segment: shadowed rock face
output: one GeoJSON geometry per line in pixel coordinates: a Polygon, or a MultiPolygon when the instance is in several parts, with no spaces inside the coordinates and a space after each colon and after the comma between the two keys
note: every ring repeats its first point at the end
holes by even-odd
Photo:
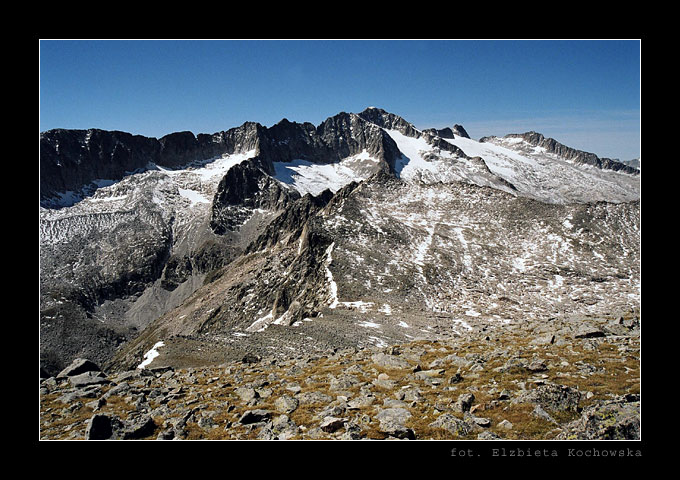
{"type": "Polygon", "coordinates": [[[507,181],[493,173],[482,158],[465,152],[445,139],[449,134],[467,138],[463,128],[421,132],[398,116],[373,107],[359,114],[341,113],[316,126],[283,120],[269,129],[253,122],[211,135],[177,132],[157,140],[118,132],[55,130],[41,134],[41,360],[44,370],[56,373],[78,356],[94,360],[123,368],[134,367],[152,344],[172,338],[185,346],[195,342],[212,347],[203,349],[206,362],[221,361],[250,352],[261,355],[275,349],[282,353],[367,344],[382,345],[420,335],[461,334],[474,322],[516,321],[528,314],[538,317],[626,310],[639,302],[639,203],[551,205],[522,197],[507,181]],[[429,175],[397,179],[397,171],[416,161],[399,150],[404,142],[416,141],[429,175]],[[307,175],[319,185],[328,180],[329,188],[312,197],[296,184],[307,175]],[[83,193],[56,208],[67,190],[83,193]],[[284,179],[276,168],[289,164],[289,173],[284,179]],[[104,187],[91,182],[103,179],[112,180],[104,187]],[[440,176],[433,165],[449,170],[440,176]]]}

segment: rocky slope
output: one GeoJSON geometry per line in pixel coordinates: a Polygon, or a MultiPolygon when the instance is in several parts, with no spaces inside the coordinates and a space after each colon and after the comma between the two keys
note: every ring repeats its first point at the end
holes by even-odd
{"type": "Polygon", "coordinates": [[[639,317],[633,312],[618,318],[579,317],[564,321],[511,323],[502,333],[478,328],[459,338],[413,341],[381,349],[375,347],[336,349],[312,355],[294,355],[284,360],[251,356],[223,364],[196,368],[165,367],[155,361],[144,368],[110,374],[103,373],[92,362],[79,360],[54,377],[41,381],[41,439],[167,439],[228,439],[346,439],[354,440],[405,439],[525,439],[631,440],[640,438],[639,317]]]}
{"type": "MultiPolygon", "coordinates": [[[[532,333],[545,326],[587,318],[607,319],[635,315],[640,305],[640,264],[639,171],[565,146],[532,133],[500,139],[471,140],[462,126],[439,130],[419,130],[399,116],[372,107],[358,114],[341,113],[316,126],[283,121],[269,128],[253,123],[211,135],[175,134],[156,140],[116,132],[52,130],[41,135],[40,279],[41,283],[41,376],[53,377],[77,357],[90,358],[113,377],[143,364],[147,353],[156,352],[151,366],[207,372],[213,367],[247,358],[268,358],[271,366],[297,357],[312,358],[336,349],[354,349],[359,364],[367,359],[359,353],[417,342],[474,342],[479,331],[510,349],[508,333],[528,323],[532,333]]],[[[51,392],[61,384],[49,381],[51,392]]]]}
{"type": "Polygon", "coordinates": [[[262,356],[274,351],[279,355],[334,346],[387,345],[429,335],[463,334],[478,322],[502,330],[508,322],[588,313],[594,315],[619,314],[639,305],[640,269],[635,259],[639,257],[639,203],[554,205],[509,195],[494,189],[464,184],[408,184],[390,175],[378,174],[359,184],[349,184],[329,199],[318,199],[312,209],[309,195],[298,201],[301,205],[278,217],[239,260],[223,267],[182,305],[151,323],[142,334],[118,352],[114,364],[131,369],[150,346],[160,341],[173,343],[173,350],[188,352],[195,341],[211,344],[216,351],[209,361],[223,361],[251,352],[262,356]]]}

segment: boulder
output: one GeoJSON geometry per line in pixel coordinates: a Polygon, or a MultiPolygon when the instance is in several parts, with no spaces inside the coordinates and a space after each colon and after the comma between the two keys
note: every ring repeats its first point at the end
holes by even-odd
{"type": "Polygon", "coordinates": [[[535,389],[523,392],[513,399],[513,403],[530,403],[539,405],[544,409],[555,412],[568,411],[576,411],[578,407],[581,397],[581,393],[576,389],[565,385],[553,384],[538,385],[535,389]]]}
{"type": "Polygon", "coordinates": [[[245,412],[239,420],[239,424],[240,423],[244,425],[263,422],[267,421],[271,418],[271,414],[269,411],[261,409],[257,409],[255,410],[250,410],[245,412]]]}
{"type": "Polygon", "coordinates": [[[320,429],[328,433],[332,433],[336,431],[344,426],[348,419],[344,418],[340,418],[331,416],[326,416],[323,420],[320,426],[320,429]]]}
{"type": "Polygon", "coordinates": [[[564,426],[564,430],[557,438],[558,440],[567,439],[590,440],[640,440],[640,402],[608,402],[588,407],[584,409],[580,418],[564,426]]]}
{"type": "Polygon", "coordinates": [[[74,388],[79,388],[91,385],[97,385],[101,384],[110,383],[106,376],[103,372],[96,371],[88,371],[80,374],[68,377],[71,384],[74,388]]]}
{"type": "Polygon", "coordinates": [[[85,435],[86,440],[101,440],[118,439],[120,431],[122,430],[124,426],[122,421],[115,416],[99,414],[95,414],[88,420],[85,435]]]}
{"type": "Polygon", "coordinates": [[[376,416],[380,423],[379,427],[379,431],[393,437],[404,439],[415,439],[415,434],[411,428],[405,426],[405,422],[411,417],[411,413],[404,408],[394,407],[381,410],[376,416]]]}
{"type": "Polygon", "coordinates": [[[100,372],[101,370],[95,363],[87,359],[81,358],[76,358],[72,363],[61,371],[57,376],[57,378],[65,378],[75,376],[83,373],[90,372],[100,372]]]}
{"type": "Polygon", "coordinates": [[[429,424],[429,427],[442,428],[454,435],[459,436],[464,436],[470,433],[474,427],[466,422],[448,413],[444,413],[437,418],[437,420],[429,424]]]}
{"type": "Polygon", "coordinates": [[[295,398],[288,395],[283,395],[276,399],[274,403],[276,410],[282,413],[288,414],[292,412],[297,409],[299,405],[299,401],[295,398]]]}
{"type": "Polygon", "coordinates": [[[379,366],[387,368],[403,369],[407,369],[411,367],[408,361],[398,356],[383,354],[385,353],[376,353],[371,358],[372,362],[379,366]]]}

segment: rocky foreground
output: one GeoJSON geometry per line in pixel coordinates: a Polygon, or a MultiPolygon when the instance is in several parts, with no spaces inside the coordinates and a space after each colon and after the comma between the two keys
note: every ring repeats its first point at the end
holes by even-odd
{"type": "Polygon", "coordinates": [[[56,376],[40,380],[40,440],[121,440],[163,439],[265,440],[454,439],[640,439],[640,324],[634,312],[610,318],[591,317],[508,324],[502,333],[478,330],[465,336],[441,340],[419,340],[386,348],[349,349],[285,360],[247,356],[240,361],[221,365],[181,369],[149,365],[142,369],[105,374],[92,362],[80,358],[56,376]]]}

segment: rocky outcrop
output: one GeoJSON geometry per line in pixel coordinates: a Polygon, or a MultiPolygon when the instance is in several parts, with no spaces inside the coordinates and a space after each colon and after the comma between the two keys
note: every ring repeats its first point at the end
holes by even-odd
{"type": "Polygon", "coordinates": [[[452,139],[456,136],[466,138],[470,138],[468,134],[462,125],[456,124],[452,127],[446,127],[443,129],[436,129],[432,128],[423,130],[423,132],[429,133],[434,136],[438,136],[442,138],[452,139]]]}
{"type": "Polygon", "coordinates": [[[259,166],[261,157],[257,157],[252,160],[248,160],[231,168],[219,183],[212,205],[210,227],[217,235],[236,230],[250,217],[252,209],[260,209],[280,211],[287,207],[291,202],[299,198],[299,194],[293,190],[287,189],[269,175],[259,166]]]}
{"type": "Polygon", "coordinates": [[[581,417],[565,425],[564,430],[557,438],[561,440],[622,440],[639,439],[641,427],[640,410],[640,395],[626,395],[619,399],[601,401],[584,409],[581,413],[581,417]]]}

